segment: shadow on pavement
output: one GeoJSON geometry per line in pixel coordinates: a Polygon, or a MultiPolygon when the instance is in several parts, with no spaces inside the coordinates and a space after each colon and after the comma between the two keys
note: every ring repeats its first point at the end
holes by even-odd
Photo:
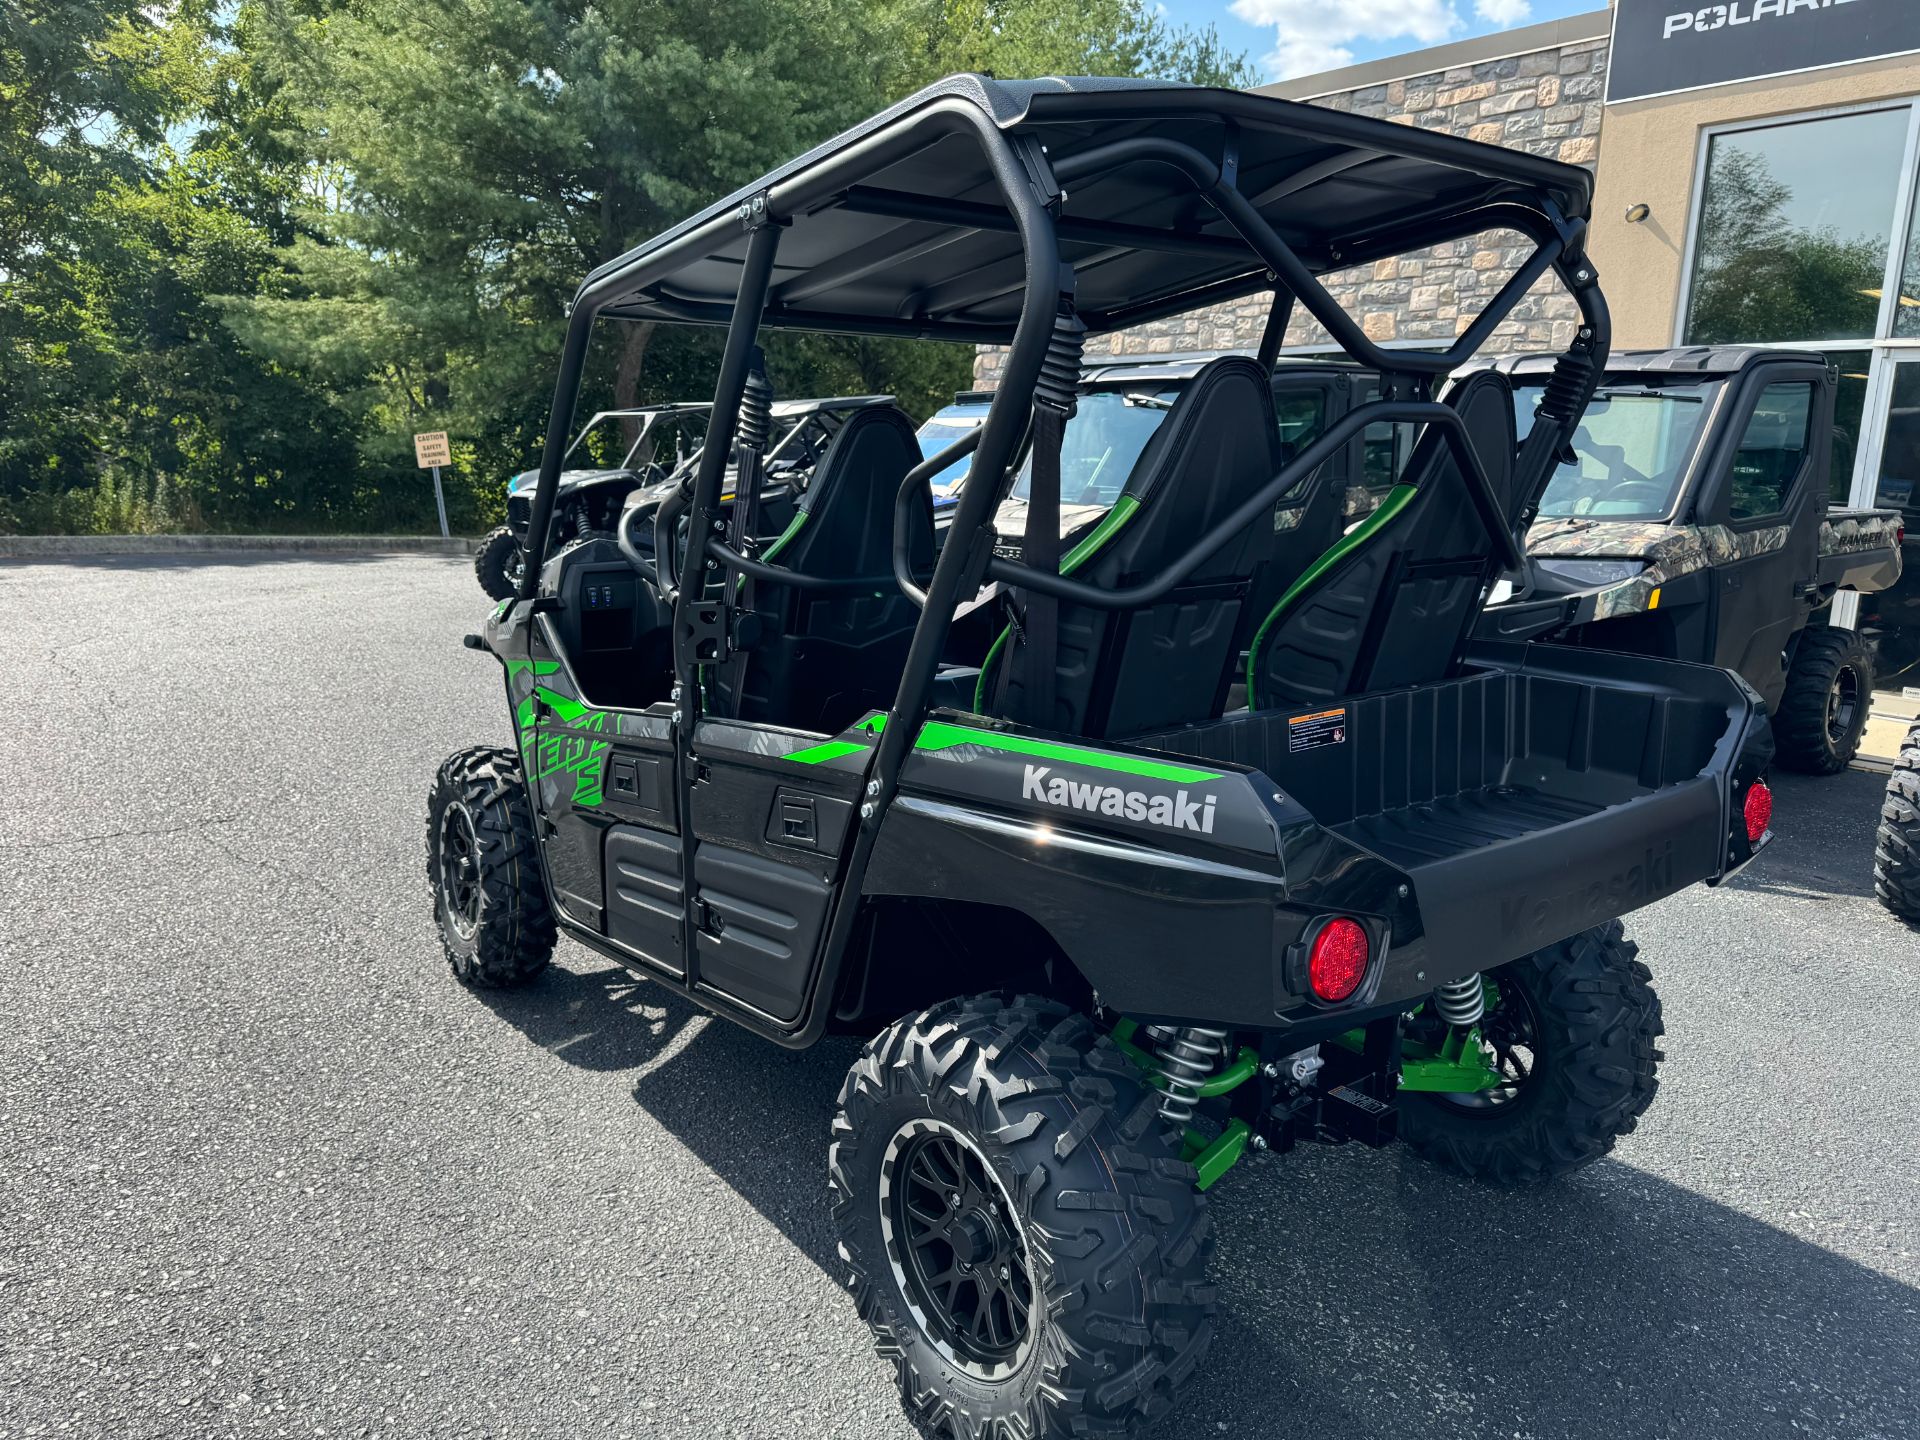
{"type": "MultiPolygon", "coordinates": [[[[1920,1373],[1920,1291],[1614,1159],[1553,1187],[1505,1193],[1453,1179],[1399,1150],[1309,1149],[1234,1172],[1213,1197],[1219,1240],[1214,1269],[1224,1300],[1214,1350],[1177,1417],[1151,1438],[1397,1435],[1451,1431],[1504,1436],[1893,1435],[1915,1414],[1914,1376],[1920,1373]]],[[[542,1047],[586,1069],[637,1072],[633,1098],[829,1274],[838,1278],[825,1200],[824,1157],[835,1094],[860,1042],[835,1037],[806,1052],[783,1051],[613,967],[582,975],[558,969],[529,991],[485,996],[497,1012],[542,1047]]]]}
{"type": "Polygon", "coordinates": [[[1775,771],[1770,780],[1775,798],[1773,826],[1776,838],[1747,870],[1726,883],[1728,889],[1814,898],[1829,896],[1873,897],[1873,851],[1885,784],[1883,776],[1851,770],[1830,776],[1807,776],[1775,771]]]}

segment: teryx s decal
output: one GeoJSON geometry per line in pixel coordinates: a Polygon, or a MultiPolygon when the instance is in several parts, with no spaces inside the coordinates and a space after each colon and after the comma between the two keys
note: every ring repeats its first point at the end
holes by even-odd
{"type": "Polygon", "coordinates": [[[1049,805],[1205,834],[1213,833],[1216,799],[1212,794],[1196,801],[1183,789],[1169,795],[1081,781],[1053,775],[1049,766],[1025,765],[1021,798],[1049,805]]]}

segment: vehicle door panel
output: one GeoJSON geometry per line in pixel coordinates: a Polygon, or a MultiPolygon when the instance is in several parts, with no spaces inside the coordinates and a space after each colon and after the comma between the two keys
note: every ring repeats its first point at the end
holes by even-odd
{"type": "Polygon", "coordinates": [[[792,1024],[803,1014],[831,906],[832,886],[862,784],[860,774],[787,759],[825,737],[775,726],[710,719],[699,724],[694,738],[691,813],[694,836],[695,909],[701,921],[695,938],[698,988],[750,1007],[777,1023],[792,1024]]]}
{"type": "Polygon", "coordinates": [[[1817,566],[1818,526],[1814,509],[1825,511],[1825,447],[1811,443],[1831,419],[1832,394],[1823,371],[1806,366],[1778,366],[1756,371],[1737,395],[1729,423],[1717,441],[1696,506],[1695,521],[1713,559],[1713,663],[1740,673],[1772,705],[1777,705],[1785,683],[1784,652],[1810,612],[1803,593],[1817,566]]]}

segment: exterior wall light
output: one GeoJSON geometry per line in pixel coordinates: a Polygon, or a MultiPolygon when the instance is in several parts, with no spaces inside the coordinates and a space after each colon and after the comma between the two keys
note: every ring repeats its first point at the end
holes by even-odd
{"type": "Polygon", "coordinates": [[[1636,203],[1629,206],[1625,213],[1625,220],[1630,224],[1639,224],[1651,217],[1651,207],[1645,203],[1636,203]]]}

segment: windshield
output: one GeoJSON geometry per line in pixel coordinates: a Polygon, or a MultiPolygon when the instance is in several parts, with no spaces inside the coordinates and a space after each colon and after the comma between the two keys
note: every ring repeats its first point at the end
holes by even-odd
{"type": "MultiPolygon", "coordinates": [[[[930,417],[917,431],[923,458],[929,458],[976,430],[984,420],[989,407],[980,405],[950,405],[930,417]]],[[[931,477],[929,484],[936,502],[954,496],[970,470],[971,455],[956,460],[931,477]]]]}
{"type": "MultiPolygon", "coordinates": [[[[1062,504],[1110,506],[1122,491],[1137,460],[1179,393],[1177,389],[1165,388],[1150,392],[1082,394],[1075,414],[1067,423],[1062,441],[1060,497],[1062,504]]],[[[1028,456],[1011,495],[1022,500],[1029,498],[1032,459],[1028,456]]]]}
{"type": "MultiPolygon", "coordinates": [[[[1539,511],[1541,518],[1585,517],[1650,521],[1664,520],[1673,511],[1719,382],[1651,386],[1643,383],[1601,385],[1571,442],[1578,463],[1559,465],[1546,489],[1539,511]]],[[[1516,387],[1517,429],[1522,440],[1532,428],[1543,387],[1516,387]]]]}

